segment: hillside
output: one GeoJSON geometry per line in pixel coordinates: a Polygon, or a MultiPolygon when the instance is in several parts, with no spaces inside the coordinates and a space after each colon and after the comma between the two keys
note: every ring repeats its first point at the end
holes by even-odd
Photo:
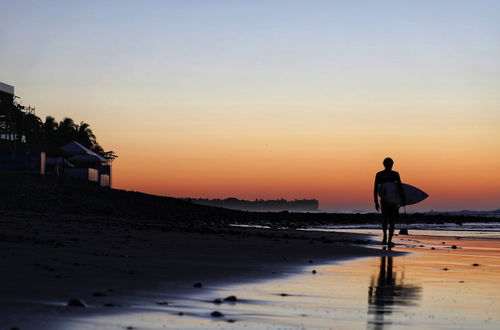
{"type": "Polygon", "coordinates": [[[102,216],[151,220],[158,220],[175,225],[189,224],[194,222],[198,223],[223,224],[239,212],[219,208],[194,204],[174,198],[157,196],[138,192],[104,188],[100,187],[93,183],[69,180],[65,178],[59,177],[18,174],[1,174],[0,179],[0,209],[6,210],[52,214],[67,214],[91,216],[102,216]]]}

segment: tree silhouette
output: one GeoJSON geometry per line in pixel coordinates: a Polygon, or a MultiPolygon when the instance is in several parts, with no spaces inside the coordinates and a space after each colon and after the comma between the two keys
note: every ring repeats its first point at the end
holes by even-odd
{"type": "Polygon", "coordinates": [[[23,107],[19,106],[15,108],[14,116],[19,137],[23,135],[26,137],[26,145],[31,148],[37,148],[43,150],[52,150],[60,147],[72,141],[77,142],[109,160],[117,159],[117,155],[112,151],[105,151],[99,144],[96,137],[89,124],[82,121],[77,125],[72,118],[67,117],[58,123],[55,118],[51,116],[47,116],[44,121],[32,113],[26,113],[22,111],[23,107]]]}

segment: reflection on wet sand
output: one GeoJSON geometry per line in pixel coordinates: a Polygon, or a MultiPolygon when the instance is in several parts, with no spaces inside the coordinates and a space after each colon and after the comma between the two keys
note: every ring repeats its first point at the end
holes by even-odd
{"type": "Polygon", "coordinates": [[[381,329],[386,325],[390,324],[390,321],[385,321],[384,318],[387,315],[392,313],[394,306],[414,306],[420,298],[421,288],[420,286],[405,284],[404,282],[405,276],[404,269],[399,273],[394,271],[393,262],[393,257],[380,257],[379,273],[377,277],[373,276],[371,278],[370,285],[368,291],[368,328],[381,329]]]}

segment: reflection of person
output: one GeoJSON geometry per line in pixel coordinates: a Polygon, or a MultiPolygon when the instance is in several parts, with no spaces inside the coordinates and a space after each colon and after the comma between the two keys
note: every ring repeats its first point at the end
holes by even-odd
{"type": "Polygon", "coordinates": [[[369,288],[368,298],[369,306],[369,313],[375,314],[374,324],[376,329],[382,329],[384,323],[384,313],[391,313],[391,308],[386,307],[394,305],[394,298],[396,294],[395,278],[393,275],[393,257],[380,257],[380,264],[379,273],[376,282],[372,279],[372,282],[369,288]]]}
{"type": "Polygon", "coordinates": [[[383,244],[393,245],[392,240],[395,227],[395,221],[399,216],[399,205],[395,204],[389,203],[381,199],[380,204],[378,198],[378,193],[380,186],[386,183],[397,183],[399,191],[402,198],[402,207],[406,204],[400,177],[399,173],[392,170],[394,162],[391,158],[384,158],[383,164],[385,169],[377,173],[375,177],[374,190],[374,197],[375,207],[377,211],[381,210],[383,218],[383,244]],[[387,238],[387,231],[389,225],[389,235],[387,238]]]}
{"type": "Polygon", "coordinates": [[[374,315],[372,319],[368,319],[369,328],[379,329],[383,329],[385,325],[390,325],[391,319],[383,319],[395,311],[394,306],[415,306],[420,297],[421,287],[416,285],[404,284],[404,270],[398,274],[397,269],[393,264],[393,257],[385,257],[380,257],[380,262],[378,272],[378,276],[373,276],[368,291],[368,313],[374,315]]]}

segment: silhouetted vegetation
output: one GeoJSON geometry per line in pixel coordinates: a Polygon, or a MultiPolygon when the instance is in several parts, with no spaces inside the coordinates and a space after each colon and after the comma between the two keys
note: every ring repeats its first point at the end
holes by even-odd
{"type": "Polygon", "coordinates": [[[12,112],[18,137],[20,138],[24,135],[26,139],[25,144],[30,150],[50,151],[55,150],[72,141],[75,141],[104,157],[108,159],[113,159],[117,157],[113,151],[105,151],[98,142],[94,133],[89,124],[83,121],[76,123],[70,118],[66,118],[58,122],[53,116],[47,116],[44,121],[31,112],[25,112],[23,106],[16,104],[12,112]]]}

